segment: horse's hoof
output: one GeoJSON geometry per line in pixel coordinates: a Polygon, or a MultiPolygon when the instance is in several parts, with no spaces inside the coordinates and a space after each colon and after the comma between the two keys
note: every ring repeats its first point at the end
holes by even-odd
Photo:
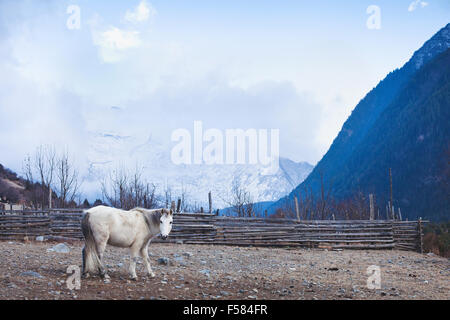
{"type": "Polygon", "coordinates": [[[109,277],[107,278],[106,278],[102,281],[106,284],[109,284],[111,281],[109,277]]]}
{"type": "Polygon", "coordinates": [[[137,281],[138,277],[137,279],[137,275],[136,277],[131,277],[130,280],[133,281],[137,281]]]}
{"type": "Polygon", "coordinates": [[[153,272],[149,274],[150,278],[155,278],[156,277],[155,272],[154,274],[153,272]]]}

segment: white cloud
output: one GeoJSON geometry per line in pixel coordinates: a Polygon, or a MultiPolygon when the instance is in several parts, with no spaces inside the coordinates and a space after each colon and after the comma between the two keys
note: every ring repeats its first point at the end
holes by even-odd
{"type": "Polygon", "coordinates": [[[151,4],[147,4],[146,0],[142,0],[139,4],[133,11],[127,10],[126,14],[125,15],[125,20],[129,22],[136,23],[147,21],[149,18],[155,16],[157,12],[156,11],[151,4]]]}
{"type": "Polygon", "coordinates": [[[417,0],[415,0],[409,5],[408,10],[410,12],[415,11],[418,7],[419,5],[423,8],[427,6],[428,4],[428,2],[417,0]]]}
{"type": "MultiPolygon", "coordinates": [[[[3,154],[10,164],[17,160],[19,164],[23,154],[42,141],[50,143],[57,137],[72,145],[83,145],[86,141],[80,132],[85,132],[83,122],[97,128],[101,125],[128,134],[147,137],[150,132],[168,138],[172,128],[190,128],[194,120],[203,120],[207,128],[280,128],[280,145],[283,156],[296,160],[317,161],[338,131],[347,114],[341,115],[338,110],[347,110],[356,104],[342,102],[333,104],[323,112],[324,102],[315,99],[327,101],[329,87],[337,86],[333,91],[345,92],[341,95],[345,102],[357,95],[345,87],[357,79],[365,80],[359,74],[347,66],[348,52],[335,50],[334,55],[340,52],[343,63],[336,67],[323,50],[314,50],[308,55],[302,53],[294,58],[276,53],[282,51],[274,45],[270,47],[269,53],[261,54],[266,44],[256,45],[219,39],[213,45],[208,41],[198,40],[198,32],[174,35],[161,28],[158,33],[150,32],[147,23],[125,23],[125,9],[113,15],[84,15],[85,27],[77,31],[69,30],[47,13],[48,7],[44,5],[44,14],[36,15],[34,7],[25,16],[12,16],[15,20],[0,19],[0,33],[4,24],[8,23],[8,36],[0,34],[0,135],[11,142],[3,154]],[[117,121],[105,117],[102,106],[120,106],[126,110],[117,121]],[[332,76],[323,82],[323,71],[317,72],[317,65],[333,74],[346,74],[336,82],[332,76]],[[11,74],[17,73],[17,82],[28,86],[6,86],[13,78],[11,74]],[[96,114],[87,116],[83,112],[74,117],[80,107],[96,114]],[[13,123],[18,113],[27,115],[17,121],[24,126],[13,123]],[[1,69],[1,65],[15,65],[9,72],[1,69]],[[311,92],[312,96],[297,91],[296,87],[311,92]],[[112,20],[109,16],[122,17],[122,21],[112,20]],[[1,108],[8,108],[7,115],[1,108]]],[[[2,5],[6,3],[0,0],[0,17],[10,16],[2,5]]],[[[362,93],[364,86],[355,86],[350,88],[362,93]]],[[[20,1],[8,3],[18,8],[20,1]]],[[[217,36],[214,32],[204,36],[217,36]]]]}
{"type": "MultiPolygon", "coordinates": [[[[103,62],[108,63],[115,63],[121,61],[125,56],[125,51],[129,49],[140,47],[143,41],[141,35],[142,27],[134,26],[130,28],[129,24],[125,29],[114,26],[105,27],[100,16],[96,15],[89,23],[91,27],[94,45],[98,47],[100,57],[103,62]]],[[[144,0],[142,0],[134,10],[127,10],[125,14],[123,23],[128,22],[135,25],[147,21],[157,13],[153,7],[144,0]]]]}
{"type": "MultiPolygon", "coordinates": [[[[113,131],[118,134],[144,137],[150,134],[164,145],[169,145],[172,130],[183,128],[191,130],[194,120],[202,120],[206,128],[216,128],[222,130],[234,128],[280,129],[280,151],[283,156],[294,160],[315,162],[320,155],[315,145],[318,137],[320,118],[323,109],[310,94],[297,91],[291,82],[261,81],[244,89],[230,84],[230,80],[226,74],[212,72],[202,76],[193,77],[188,81],[181,81],[176,77],[172,77],[152,91],[120,105],[126,112],[114,112],[115,115],[120,114],[117,119],[109,118],[104,110],[90,109],[85,119],[88,123],[88,127],[98,129],[100,125],[104,131],[113,131]],[[262,113],[264,117],[254,116],[262,113]]],[[[139,78],[141,83],[146,79],[139,78]]]]}
{"type": "Polygon", "coordinates": [[[113,49],[123,50],[135,47],[139,47],[141,42],[139,36],[139,31],[125,31],[120,29],[116,27],[111,27],[110,29],[102,33],[101,32],[100,46],[113,49]]]}
{"type": "Polygon", "coordinates": [[[112,63],[117,62],[121,60],[123,56],[123,51],[133,48],[138,48],[141,44],[140,33],[137,31],[129,31],[123,30],[113,26],[107,30],[102,32],[93,31],[93,40],[95,45],[99,47],[99,52],[100,56],[104,62],[108,63],[112,63]]]}

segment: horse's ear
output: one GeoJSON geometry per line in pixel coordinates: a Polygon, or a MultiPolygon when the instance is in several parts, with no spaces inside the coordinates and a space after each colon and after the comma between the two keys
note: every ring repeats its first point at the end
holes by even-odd
{"type": "Polygon", "coordinates": [[[161,209],[161,214],[164,214],[165,213],[165,209],[163,209],[165,208],[161,209]]]}

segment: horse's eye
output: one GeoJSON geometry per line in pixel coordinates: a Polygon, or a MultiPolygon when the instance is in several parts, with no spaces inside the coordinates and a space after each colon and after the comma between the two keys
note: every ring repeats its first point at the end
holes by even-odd
{"type": "Polygon", "coordinates": [[[161,225],[163,222],[161,219],[160,221],[161,225]]]}
{"type": "Polygon", "coordinates": [[[172,221],[169,223],[172,224],[172,221]]]}

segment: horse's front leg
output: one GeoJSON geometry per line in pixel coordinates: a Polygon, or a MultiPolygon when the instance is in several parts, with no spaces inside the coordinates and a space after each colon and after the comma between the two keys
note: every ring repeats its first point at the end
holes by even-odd
{"type": "Polygon", "coordinates": [[[155,274],[152,269],[150,263],[150,259],[148,255],[148,244],[147,244],[142,247],[140,252],[147,270],[149,276],[153,278],[155,277],[155,274]]]}
{"type": "Polygon", "coordinates": [[[129,269],[130,277],[133,280],[137,280],[136,268],[136,264],[139,258],[139,247],[134,247],[134,246],[130,248],[131,252],[131,257],[129,269]]]}

